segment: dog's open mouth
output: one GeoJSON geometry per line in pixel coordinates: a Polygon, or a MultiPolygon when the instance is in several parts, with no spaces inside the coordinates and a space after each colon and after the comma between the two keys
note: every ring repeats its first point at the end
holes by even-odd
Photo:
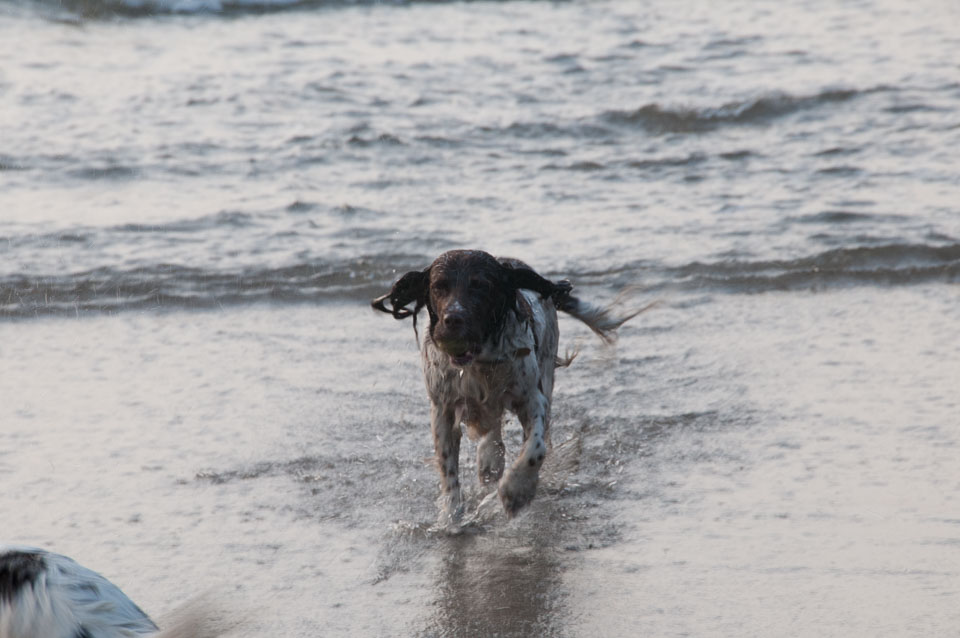
{"type": "Polygon", "coordinates": [[[444,352],[449,356],[451,364],[458,367],[463,367],[468,365],[473,362],[479,351],[479,347],[475,346],[470,346],[463,344],[456,344],[455,348],[448,346],[443,348],[444,352]]]}
{"type": "Polygon", "coordinates": [[[470,351],[467,351],[459,355],[450,355],[450,359],[451,363],[455,366],[462,367],[468,365],[473,361],[474,357],[474,353],[470,351]]]}

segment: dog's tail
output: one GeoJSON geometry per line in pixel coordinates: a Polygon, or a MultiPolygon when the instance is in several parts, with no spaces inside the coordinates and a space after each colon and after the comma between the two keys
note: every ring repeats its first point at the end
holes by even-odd
{"type": "Polygon", "coordinates": [[[607,344],[612,344],[616,339],[616,331],[627,321],[655,306],[659,302],[655,301],[638,308],[630,308],[626,303],[633,290],[629,288],[625,290],[608,306],[599,306],[582,300],[570,294],[573,287],[567,282],[563,281],[557,286],[558,290],[552,295],[555,306],[560,310],[580,320],[585,324],[607,344]]]}

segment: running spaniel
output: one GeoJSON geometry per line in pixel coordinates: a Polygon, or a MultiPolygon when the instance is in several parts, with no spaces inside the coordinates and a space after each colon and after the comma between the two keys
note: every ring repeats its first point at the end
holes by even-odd
{"type": "Polygon", "coordinates": [[[462,512],[458,474],[461,422],[466,424],[471,438],[478,439],[477,464],[481,483],[499,482],[498,492],[506,513],[511,517],[534,498],[539,472],[549,446],[550,409],[559,338],[557,309],[580,319],[604,340],[610,342],[617,328],[640,311],[619,316],[573,297],[569,281],[549,281],[518,260],[497,258],[478,250],[453,250],[440,255],[426,270],[407,272],[393,286],[390,291],[372,302],[373,308],[401,319],[412,317],[415,333],[418,313],[426,307],[430,323],[421,348],[426,385],[431,404],[431,423],[437,463],[442,473],[444,513],[455,520],[462,512]],[[523,449],[505,473],[502,415],[506,409],[515,413],[523,425],[523,449]]]}

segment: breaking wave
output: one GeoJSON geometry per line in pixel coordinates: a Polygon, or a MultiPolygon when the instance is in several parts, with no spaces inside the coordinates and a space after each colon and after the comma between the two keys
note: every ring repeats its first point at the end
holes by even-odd
{"type": "Polygon", "coordinates": [[[933,282],[960,283],[960,242],[945,245],[897,244],[833,249],[811,256],[788,260],[742,261],[733,260],[708,263],[695,262],[672,270],[674,276],[672,285],[687,289],[708,289],[734,292],[751,293],[781,290],[823,289],[856,285],[874,285],[901,286],[933,282]]]}
{"type": "Polygon", "coordinates": [[[640,126],[652,132],[665,133],[686,133],[707,131],[723,125],[740,125],[759,124],[800,111],[848,101],[883,89],[877,88],[865,90],[841,89],[827,90],[808,96],[796,96],[785,93],[774,93],[747,100],[730,102],[717,107],[693,108],[665,107],[655,103],[645,105],[631,111],[617,110],[606,111],[601,116],[601,120],[608,124],[623,126],[640,126]]]}
{"type": "MultiPolygon", "coordinates": [[[[384,4],[383,0],[43,0],[52,10],[62,10],[86,18],[101,18],[113,16],[134,17],[147,17],[155,15],[190,14],[224,14],[267,13],[292,9],[303,9],[333,7],[358,6],[384,4]]],[[[410,4],[416,0],[390,0],[386,3],[399,5],[410,4]]]]}
{"type": "Polygon", "coordinates": [[[809,95],[792,95],[788,93],[776,92],[749,99],[728,102],[721,105],[700,107],[666,106],[656,103],[649,103],[632,110],[605,110],[593,115],[566,120],[534,121],[518,121],[502,127],[482,127],[479,132],[489,135],[505,136],[528,140],[556,138],[592,140],[618,138],[623,134],[623,128],[640,128],[651,134],[677,134],[709,132],[724,126],[738,126],[759,125],[797,113],[844,103],[871,94],[892,89],[883,86],[865,89],[828,89],[809,95]]]}
{"type": "Polygon", "coordinates": [[[286,303],[315,302],[333,298],[366,298],[380,294],[381,287],[394,276],[397,265],[412,260],[395,255],[392,260],[359,258],[348,262],[312,262],[259,270],[223,271],[170,264],[161,264],[123,269],[109,267],[69,274],[48,276],[12,275],[0,276],[0,317],[25,317],[90,313],[112,313],[126,310],[205,309],[233,305],[266,302],[286,303]]]}
{"type": "MultiPolygon", "coordinates": [[[[216,269],[163,264],[126,268],[104,267],[73,273],[44,276],[17,273],[0,276],[0,318],[29,318],[35,316],[122,312],[128,310],[206,309],[255,303],[319,303],[332,300],[354,300],[361,304],[385,291],[400,273],[422,268],[432,257],[410,254],[381,254],[346,260],[312,260],[276,268],[216,269]]],[[[561,273],[544,273],[552,277],[567,277],[582,287],[636,284],[648,290],[709,291],[735,294],[748,294],[782,290],[820,290],[848,286],[905,286],[933,282],[960,283],[960,242],[941,245],[899,244],[834,249],[807,257],[785,260],[695,262],[672,268],[644,261],[620,267],[615,272],[580,270],[575,267],[561,273]]]]}

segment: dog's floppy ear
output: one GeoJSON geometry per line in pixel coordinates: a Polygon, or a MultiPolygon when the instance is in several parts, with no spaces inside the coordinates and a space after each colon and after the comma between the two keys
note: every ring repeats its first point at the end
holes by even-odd
{"type": "Polygon", "coordinates": [[[557,282],[553,282],[541,276],[530,268],[505,266],[512,285],[518,289],[527,289],[538,293],[543,297],[550,297],[558,308],[562,308],[569,297],[573,287],[569,280],[561,280],[557,282]]]}
{"type": "Polygon", "coordinates": [[[430,268],[422,271],[411,271],[402,276],[392,287],[388,293],[372,301],[371,306],[376,310],[390,314],[397,319],[402,319],[416,315],[427,301],[428,293],[430,268]],[[406,307],[410,302],[415,304],[413,310],[406,307]],[[390,309],[384,305],[388,300],[390,304],[390,309]]]}

